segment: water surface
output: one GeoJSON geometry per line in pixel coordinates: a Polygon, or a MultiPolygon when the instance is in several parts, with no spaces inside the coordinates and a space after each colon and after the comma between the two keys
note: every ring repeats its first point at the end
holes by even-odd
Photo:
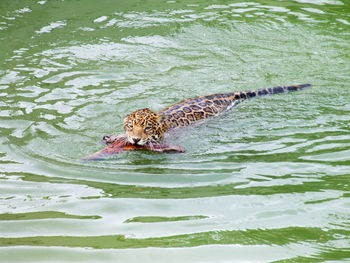
{"type": "Polygon", "coordinates": [[[348,262],[350,258],[349,226],[350,212],[350,103],[350,5],[346,0],[246,1],[77,1],[21,1],[5,0],[0,4],[0,258],[6,262],[117,262],[237,262],[348,262]],[[245,101],[226,114],[167,138],[171,143],[185,146],[185,154],[163,154],[148,152],[126,152],[104,162],[83,162],[79,158],[104,147],[98,143],[104,134],[122,133],[122,117],[136,109],[149,107],[156,111],[185,98],[201,95],[312,82],[313,87],[300,92],[273,96],[245,101]]]}

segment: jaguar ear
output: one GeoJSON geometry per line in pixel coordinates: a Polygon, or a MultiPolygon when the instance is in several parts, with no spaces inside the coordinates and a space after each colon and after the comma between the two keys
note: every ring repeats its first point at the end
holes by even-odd
{"type": "Polygon", "coordinates": [[[124,119],[128,117],[129,116],[131,115],[129,114],[125,115],[124,114],[123,119],[124,119]]]}
{"type": "Polygon", "coordinates": [[[160,123],[161,123],[167,120],[167,116],[165,115],[159,115],[161,116],[157,116],[159,117],[158,120],[160,123]]]}

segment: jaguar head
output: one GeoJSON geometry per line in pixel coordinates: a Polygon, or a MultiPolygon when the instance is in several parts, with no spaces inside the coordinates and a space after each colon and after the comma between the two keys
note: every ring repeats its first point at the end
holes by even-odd
{"type": "Polygon", "coordinates": [[[157,115],[157,114],[148,108],[144,108],[146,109],[141,109],[134,112],[124,117],[124,128],[126,132],[127,138],[130,143],[137,145],[145,145],[152,142],[158,142],[162,137],[165,131],[164,127],[164,123],[165,117],[157,115]]]}

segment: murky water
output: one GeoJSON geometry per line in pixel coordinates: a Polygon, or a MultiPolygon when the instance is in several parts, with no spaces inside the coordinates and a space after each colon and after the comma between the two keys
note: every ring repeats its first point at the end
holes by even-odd
{"type": "Polygon", "coordinates": [[[26,1],[2,0],[0,6],[0,262],[328,262],[350,262],[350,193],[349,189],[350,171],[350,3],[344,0],[246,1],[91,1],[26,1]],[[185,154],[162,154],[142,151],[122,153],[113,159],[101,162],[83,162],[79,158],[104,147],[98,143],[104,134],[122,132],[122,117],[136,109],[148,107],[159,110],[184,98],[200,95],[312,82],[313,87],[300,92],[273,96],[246,101],[224,115],[186,130],[167,139],[186,148],[185,154]]]}

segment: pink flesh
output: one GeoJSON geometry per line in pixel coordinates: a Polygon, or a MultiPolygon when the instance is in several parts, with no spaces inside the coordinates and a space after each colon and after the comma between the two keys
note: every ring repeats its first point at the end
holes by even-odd
{"type": "Polygon", "coordinates": [[[99,151],[92,154],[86,156],[81,159],[84,160],[102,160],[110,156],[123,151],[138,150],[147,150],[159,152],[174,153],[180,153],[184,152],[184,148],[180,146],[172,146],[164,144],[156,143],[152,144],[152,146],[149,145],[145,146],[134,145],[127,141],[126,137],[124,136],[119,136],[115,141],[103,149],[99,151]]]}

